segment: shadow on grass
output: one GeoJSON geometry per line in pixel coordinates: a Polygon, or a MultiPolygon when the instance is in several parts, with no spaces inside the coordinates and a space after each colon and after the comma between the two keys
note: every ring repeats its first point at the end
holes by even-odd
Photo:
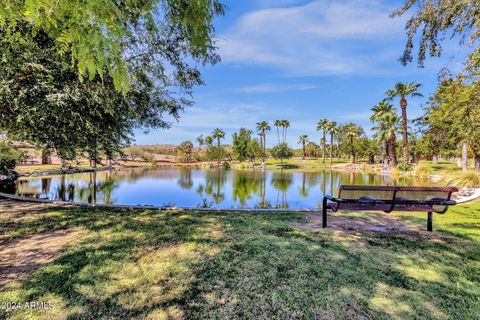
{"type": "Polygon", "coordinates": [[[49,319],[185,318],[189,319],[268,318],[330,319],[371,318],[471,319],[480,313],[478,301],[480,297],[480,250],[477,242],[419,234],[363,232],[354,233],[306,232],[293,227],[288,223],[300,216],[292,213],[271,214],[267,213],[172,212],[82,209],[75,208],[46,212],[35,219],[18,221],[14,227],[22,231],[15,233],[9,224],[6,229],[13,237],[45,230],[82,226],[90,232],[81,244],[68,248],[60,257],[8,291],[0,294],[1,300],[19,301],[52,300],[56,302],[54,310],[19,310],[11,314],[0,310],[0,316],[21,318],[34,317],[49,319]]]}

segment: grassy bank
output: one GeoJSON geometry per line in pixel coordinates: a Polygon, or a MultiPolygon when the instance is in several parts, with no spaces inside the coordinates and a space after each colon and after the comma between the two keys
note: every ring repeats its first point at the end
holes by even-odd
{"type": "MultiPolygon", "coordinates": [[[[303,215],[288,213],[222,213],[134,211],[75,208],[65,209],[46,209],[37,213],[12,214],[0,213],[0,228],[4,242],[51,230],[83,228],[87,235],[81,242],[70,245],[61,255],[23,281],[0,293],[0,301],[55,301],[53,310],[18,310],[10,312],[0,309],[0,318],[86,319],[137,318],[161,319],[250,318],[269,319],[274,317],[342,319],[350,318],[445,319],[475,319],[480,312],[480,202],[465,206],[458,206],[444,216],[435,216],[434,227],[448,234],[447,238],[439,233],[428,234],[382,233],[359,231],[354,233],[324,232],[308,232],[291,225],[291,221],[303,221],[303,215]]],[[[404,215],[404,217],[424,226],[425,216],[404,215]]]]}

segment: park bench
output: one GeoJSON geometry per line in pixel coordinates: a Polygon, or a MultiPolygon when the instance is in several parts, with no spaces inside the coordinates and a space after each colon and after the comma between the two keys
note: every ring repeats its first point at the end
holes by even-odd
{"type": "Polygon", "coordinates": [[[381,211],[388,213],[395,211],[427,212],[427,230],[432,232],[433,224],[432,220],[433,212],[443,214],[447,211],[449,206],[457,204],[451,198],[451,194],[459,190],[454,187],[428,187],[406,186],[375,186],[353,185],[342,185],[339,190],[338,197],[327,195],[323,198],[322,217],[322,227],[327,228],[327,210],[329,209],[336,213],[338,210],[361,211],[381,211]]]}

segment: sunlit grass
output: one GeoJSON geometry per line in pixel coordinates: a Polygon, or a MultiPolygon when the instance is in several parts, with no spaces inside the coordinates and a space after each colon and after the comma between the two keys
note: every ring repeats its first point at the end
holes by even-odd
{"type": "MultiPolygon", "coordinates": [[[[480,312],[480,202],[454,207],[446,215],[434,215],[434,234],[367,232],[342,233],[329,231],[307,232],[293,226],[290,222],[304,220],[303,215],[292,213],[161,212],[72,208],[68,209],[50,209],[32,214],[1,214],[0,231],[11,240],[46,231],[81,227],[88,232],[81,242],[70,246],[52,262],[0,294],[0,301],[21,301],[50,300],[55,302],[54,310],[20,310],[9,312],[0,310],[0,318],[34,319],[171,319],[282,318],[288,314],[290,318],[315,319],[392,319],[474,319],[480,312]]],[[[424,228],[426,216],[422,214],[400,214],[395,214],[424,228]]],[[[356,216],[372,216],[367,213],[357,212],[356,216]]]]}

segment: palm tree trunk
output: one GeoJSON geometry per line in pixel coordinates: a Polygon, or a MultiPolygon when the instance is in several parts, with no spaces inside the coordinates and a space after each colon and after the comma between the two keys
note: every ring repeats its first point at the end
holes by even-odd
{"type": "Polygon", "coordinates": [[[408,140],[408,135],[407,116],[406,107],[407,105],[406,100],[403,96],[401,101],[402,119],[402,125],[403,133],[402,131],[403,137],[403,162],[406,164],[410,163],[409,162],[408,140]],[[403,104],[402,100],[404,100],[403,104]]]}
{"type": "Polygon", "coordinates": [[[396,138],[395,134],[392,134],[390,138],[390,146],[389,144],[390,150],[390,159],[391,159],[390,163],[391,167],[395,167],[397,165],[396,146],[396,138]]]}
{"type": "Polygon", "coordinates": [[[303,160],[305,160],[306,153],[305,148],[305,142],[302,142],[303,148],[303,160]]]}
{"type": "Polygon", "coordinates": [[[220,165],[220,139],[218,136],[217,141],[217,167],[221,166],[220,165]]]}
{"type": "Polygon", "coordinates": [[[466,140],[462,142],[462,171],[464,171],[464,172],[468,170],[468,144],[466,140]]]}
{"type": "Polygon", "coordinates": [[[351,143],[350,149],[350,153],[351,163],[354,164],[355,164],[356,161],[355,156],[355,152],[354,147],[353,145],[354,141],[353,137],[350,137],[350,145],[351,143]]]}
{"type": "Polygon", "coordinates": [[[383,139],[382,144],[383,142],[383,164],[386,165],[388,160],[387,161],[388,157],[388,143],[386,139],[383,139]]]}
{"type": "Polygon", "coordinates": [[[276,129],[277,127],[277,132],[278,144],[280,144],[280,139],[279,128],[277,125],[276,129]]]}
{"type": "Polygon", "coordinates": [[[334,137],[333,133],[331,133],[330,142],[330,165],[334,164],[333,163],[333,151],[334,137]]]}
{"type": "Polygon", "coordinates": [[[323,130],[322,147],[322,161],[323,165],[325,163],[326,155],[326,137],[325,130],[323,130]]]}
{"type": "Polygon", "coordinates": [[[266,151],[266,133],[267,132],[263,131],[263,150],[265,154],[266,151]]]}

